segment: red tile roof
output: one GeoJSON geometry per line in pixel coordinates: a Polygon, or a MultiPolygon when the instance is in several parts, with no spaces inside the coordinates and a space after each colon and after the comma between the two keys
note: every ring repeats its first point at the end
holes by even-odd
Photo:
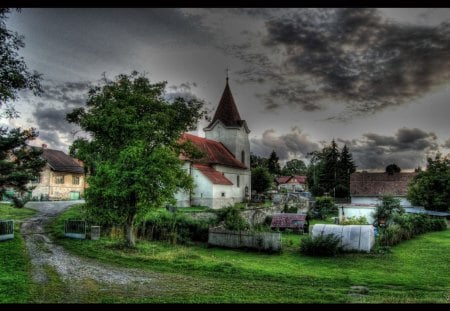
{"type": "Polygon", "coordinates": [[[417,173],[413,172],[403,172],[390,175],[384,172],[382,173],[355,172],[350,175],[350,196],[377,196],[391,194],[395,196],[406,196],[408,184],[417,173]]]}
{"type": "MultiPolygon", "coordinates": [[[[199,150],[205,153],[205,157],[198,159],[189,159],[194,162],[207,165],[213,165],[215,164],[242,169],[246,169],[247,168],[243,163],[236,159],[233,155],[222,143],[204,138],[189,134],[184,133],[180,140],[183,141],[188,140],[194,144],[199,150]]],[[[187,159],[184,156],[183,159],[187,159]]]]}
{"type": "Polygon", "coordinates": [[[228,185],[232,185],[234,184],[221,173],[222,172],[217,171],[211,167],[206,165],[196,164],[192,165],[197,169],[214,184],[228,185]]]}
{"type": "Polygon", "coordinates": [[[66,172],[79,173],[84,173],[83,167],[78,163],[77,163],[75,159],[69,156],[62,151],[44,148],[42,156],[47,162],[54,171],[66,172]]]}
{"type": "Polygon", "coordinates": [[[306,184],[307,177],[306,176],[298,175],[293,175],[291,176],[281,176],[277,178],[276,179],[277,184],[296,183],[302,184],[306,184]]]}
{"type": "Polygon", "coordinates": [[[242,121],[240,116],[235,102],[229,86],[227,81],[225,88],[222,95],[221,99],[217,108],[214,116],[211,122],[208,127],[209,127],[213,124],[218,120],[222,121],[226,126],[241,126],[243,121],[242,121]]]}

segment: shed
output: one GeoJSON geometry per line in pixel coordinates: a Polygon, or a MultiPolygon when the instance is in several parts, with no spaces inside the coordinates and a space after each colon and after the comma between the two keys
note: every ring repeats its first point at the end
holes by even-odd
{"type": "Polygon", "coordinates": [[[307,217],[308,216],[304,214],[288,213],[281,213],[279,214],[273,214],[272,217],[271,228],[273,229],[277,228],[282,229],[286,229],[286,228],[300,231],[307,232],[309,227],[309,223],[307,217]]]}

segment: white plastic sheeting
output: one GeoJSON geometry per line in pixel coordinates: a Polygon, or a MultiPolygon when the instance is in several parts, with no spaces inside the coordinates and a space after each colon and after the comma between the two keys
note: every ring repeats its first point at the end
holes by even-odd
{"type": "Polygon", "coordinates": [[[313,238],[320,235],[327,235],[332,234],[340,239],[339,247],[341,247],[345,251],[361,251],[370,252],[375,243],[374,228],[372,225],[345,225],[321,224],[317,224],[312,227],[311,234],[313,238]]]}

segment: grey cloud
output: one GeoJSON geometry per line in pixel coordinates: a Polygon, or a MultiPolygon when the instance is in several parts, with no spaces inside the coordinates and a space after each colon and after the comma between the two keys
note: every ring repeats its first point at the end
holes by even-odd
{"type": "Polygon", "coordinates": [[[356,164],[361,169],[382,169],[390,163],[396,163],[401,169],[412,169],[425,164],[426,157],[438,150],[437,136],[433,132],[428,133],[418,128],[400,128],[394,136],[386,136],[373,133],[365,133],[362,138],[349,141],[340,140],[349,146],[356,164]]]}
{"type": "MultiPolygon", "coordinates": [[[[393,106],[403,105],[441,85],[450,81],[450,23],[443,23],[437,27],[402,24],[384,20],[376,9],[299,9],[266,22],[268,34],[263,41],[264,46],[271,50],[282,62],[267,61],[260,65],[255,61],[247,61],[243,54],[254,55],[254,50],[242,48],[235,55],[250,64],[240,72],[244,80],[253,82],[266,80],[268,71],[279,78],[270,81],[275,85],[263,96],[267,101],[268,108],[275,108],[281,104],[298,106],[307,111],[322,109],[320,102],[327,100],[340,101],[347,106],[343,114],[333,117],[342,120],[350,117],[371,114],[393,106]],[[274,99],[274,94],[281,95],[274,99]]],[[[256,52],[262,58],[263,52],[256,52]]]]}
{"type": "Polygon", "coordinates": [[[446,140],[443,146],[443,147],[450,148],[450,139],[446,140]]]}
{"type": "Polygon", "coordinates": [[[263,133],[262,138],[251,138],[251,145],[252,153],[262,156],[268,157],[272,150],[275,150],[280,160],[285,160],[289,159],[289,156],[301,157],[305,157],[307,153],[317,150],[319,147],[316,143],[310,140],[308,135],[304,133],[297,127],[293,127],[290,133],[278,136],[274,129],[267,130],[263,133]]]}
{"type": "Polygon", "coordinates": [[[61,104],[66,107],[70,106],[75,107],[81,107],[86,103],[88,91],[92,86],[92,83],[88,81],[68,82],[62,82],[46,81],[43,85],[43,93],[41,96],[42,100],[55,102],[61,104]]]}

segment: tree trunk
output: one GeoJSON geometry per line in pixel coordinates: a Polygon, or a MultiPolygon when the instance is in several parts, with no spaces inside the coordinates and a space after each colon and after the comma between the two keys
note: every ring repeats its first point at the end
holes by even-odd
{"type": "Polygon", "coordinates": [[[135,215],[131,215],[127,218],[126,225],[126,238],[127,246],[130,247],[135,247],[134,224],[135,215]]]}

